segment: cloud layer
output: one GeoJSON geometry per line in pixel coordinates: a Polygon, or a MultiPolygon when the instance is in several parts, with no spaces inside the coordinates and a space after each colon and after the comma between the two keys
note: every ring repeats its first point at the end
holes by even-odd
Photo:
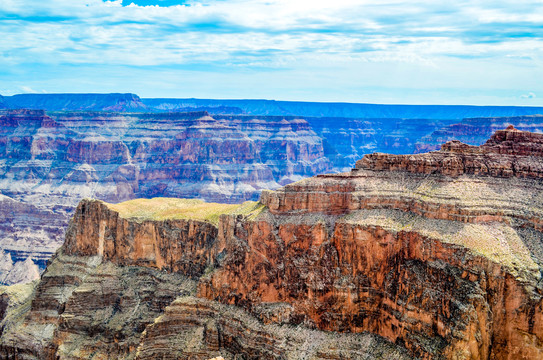
{"type": "Polygon", "coordinates": [[[411,103],[459,103],[543,105],[540,98],[523,95],[543,91],[543,1],[492,1],[488,0],[447,2],[425,1],[372,1],[339,0],[331,1],[271,0],[187,1],[157,0],[110,1],[94,0],[79,1],[67,0],[3,0],[0,4],[0,66],[5,70],[0,75],[0,94],[23,92],[25,88],[53,92],[86,91],[133,91],[143,96],[246,97],[259,97],[283,99],[411,103]]]}

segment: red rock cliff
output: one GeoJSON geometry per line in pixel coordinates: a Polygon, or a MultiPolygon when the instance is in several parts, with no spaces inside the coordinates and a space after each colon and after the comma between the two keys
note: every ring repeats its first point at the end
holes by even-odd
{"type": "MultiPolygon", "coordinates": [[[[290,320],[312,324],[320,329],[355,332],[370,331],[403,345],[419,358],[503,359],[540,359],[543,355],[543,290],[540,279],[543,260],[541,249],[542,232],[541,161],[542,135],[516,131],[512,128],[498,132],[482,147],[472,147],[456,142],[445,144],[440,152],[412,156],[374,155],[365,157],[351,173],[321,176],[289,185],[276,192],[265,192],[260,200],[270,210],[253,221],[229,219],[217,236],[228,254],[214,274],[200,281],[199,295],[252,309],[260,303],[284,302],[294,305],[290,320]]],[[[280,314],[272,314],[262,320],[276,321],[280,314]]]]}
{"type": "MultiPolygon", "coordinates": [[[[407,350],[411,356],[426,359],[541,359],[543,355],[543,227],[543,185],[536,165],[520,170],[520,164],[539,163],[541,136],[508,129],[497,133],[481,148],[451,142],[438,152],[411,156],[375,155],[365,158],[353,172],[310,178],[262,195],[260,202],[233,209],[214,204],[192,206],[190,219],[184,219],[187,209],[165,206],[166,199],[156,201],[157,210],[146,206],[110,205],[96,201],[81,202],[68,231],[64,248],[45,273],[24,324],[26,328],[50,322],[59,327],[50,337],[50,354],[85,354],[102,351],[91,341],[102,328],[96,325],[95,314],[136,314],[138,305],[150,295],[121,290],[123,282],[150,285],[163,290],[167,280],[151,280],[158,274],[184,274],[194,279],[198,298],[175,301],[164,311],[164,305],[179,293],[170,288],[148,316],[139,320],[138,335],[130,334],[128,319],[120,331],[108,326],[104,343],[118,355],[138,350],[138,358],[169,357],[173,349],[184,358],[227,354],[280,358],[299,348],[300,331],[288,339],[274,325],[283,324],[356,335],[371,332],[407,350]],[[255,316],[249,319],[218,306],[236,305],[255,316]],[[146,277],[139,282],[130,279],[137,269],[146,269],[146,277]],[[475,159],[486,166],[469,167],[465,165],[475,159]],[[78,269],[77,277],[66,274],[71,267],[78,269]],[[92,313],[82,304],[91,299],[92,313]],[[147,217],[131,216],[145,212],[147,217]],[[108,311],[100,310],[103,301],[108,311]],[[501,167],[502,159],[510,162],[501,167]]],[[[316,358],[344,358],[341,354],[317,352],[316,358]]],[[[345,358],[357,358],[356,350],[346,350],[345,358]]]]}
{"type": "Polygon", "coordinates": [[[543,134],[520,131],[511,126],[506,129],[497,131],[486,143],[478,147],[464,144],[458,141],[450,141],[443,145],[440,151],[414,155],[391,155],[378,153],[367,155],[356,163],[356,169],[363,169],[397,171],[402,170],[414,173],[429,174],[441,174],[451,176],[458,176],[464,174],[486,175],[504,177],[543,178],[543,134]]]}

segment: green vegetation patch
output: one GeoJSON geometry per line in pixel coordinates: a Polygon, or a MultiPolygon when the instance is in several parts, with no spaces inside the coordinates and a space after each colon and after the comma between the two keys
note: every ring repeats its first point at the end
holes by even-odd
{"type": "Polygon", "coordinates": [[[157,221],[161,221],[171,219],[191,219],[205,221],[218,225],[219,217],[224,214],[242,215],[247,217],[251,220],[264,210],[265,206],[257,202],[252,201],[248,201],[241,204],[231,204],[209,203],[202,200],[192,199],[164,198],[154,198],[152,199],[136,199],[117,204],[107,204],[109,208],[119,213],[121,217],[138,221],[152,220],[157,221]]]}

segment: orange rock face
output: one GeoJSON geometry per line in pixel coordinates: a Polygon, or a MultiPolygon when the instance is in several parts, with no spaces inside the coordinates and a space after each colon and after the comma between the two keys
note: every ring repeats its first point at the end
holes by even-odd
{"type": "Polygon", "coordinates": [[[529,178],[540,178],[542,135],[522,132],[510,128],[496,134],[480,148],[454,143],[444,145],[442,152],[411,156],[374,155],[364,158],[353,173],[323,176],[289,185],[276,192],[265,192],[260,199],[271,212],[254,222],[238,221],[228,226],[234,231],[219,233],[219,241],[225,244],[226,257],[217,271],[199,284],[199,295],[251,309],[257,303],[287,302],[295,307],[293,318],[326,330],[356,332],[371,331],[404,346],[419,358],[434,358],[440,354],[445,358],[480,359],[540,359],[543,355],[543,311],[541,277],[542,257],[538,250],[542,241],[539,193],[541,186],[539,180],[513,180],[472,176],[466,174],[529,178]],[[486,165],[484,172],[465,166],[475,159],[486,165]],[[487,238],[499,226],[507,230],[487,238]],[[508,244],[501,255],[497,249],[504,243],[508,244]],[[527,259],[520,253],[527,247],[527,259]]]}
{"type": "Polygon", "coordinates": [[[464,174],[484,175],[504,177],[543,178],[543,134],[520,131],[511,126],[506,129],[497,131],[486,143],[478,147],[464,144],[458,141],[450,141],[443,145],[440,151],[414,155],[391,155],[378,153],[367,155],[356,163],[356,169],[363,169],[397,171],[402,170],[414,173],[431,174],[441,174],[451,176],[458,176],[464,174]]]}
{"type": "Polygon", "coordinates": [[[351,173],[320,176],[291,184],[275,192],[262,193],[260,213],[221,215],[217,226],[205,221],[189,220],[140,221],[124,218],[105,203],[85,200],[79,206],[69,228],[60,258],[53,260],[38,287],[24,325],[55,323],[48,348],[52,356],[76,357],[70,349],[78,349],[80,355],[102,351],[91,341],[101,327],[96,325],[95,314],[109,314],[108,324],[123,319],[122,326],[107,328],[105,342],[117,357],[130,352],[140,358],[198,358],[246,356],[268,359],[297,358],[302,338],[336,334],[350,345],[331,347],[335,340],[326,339],[314,345],[331,351],[315,351],[315,358],[330,359],[358,358],[357,348],[367,332],[382,339],[363,348],[365,356],[391,358],[374,351],[383,348],[400,359],[405,349],[411,357],[426,359],[543,359],[543,186],[539,174],[541,136],[508,129],[494,135],[486,144],[478,148],[456,143],[445,145],[440,152],[411,156],[374,155],[364,159],[351,173]],[[163,291],[162,300],[138,320],[138,334],[127,335],[129,320],[121,316],[136,314],[139,304],[149,303],[149,293],[138,287],[163,291]],[[182,291],[167,288],[168,280],[152,280],[158,273],[191,277],[191,283],[182,291]],[[146,277],[138,282],[130,276],[144,268],[146,277]],[[123,291],[122,282],[136,284],[133,291],[123,291]],[[287,337],[283,325],[298,325],[287,337]],[[79,269],[77,277],[64,272],[71,267],[79,269]],[[200,298],[183,297],[166,304],[177,295],[195,295],[200,298]],[[465,165],[476,160],[487,167],[475,167],[465,165]],[[87,299],[93,306],[83,305],[87,299]]]}
{"type": "Polygon", "coordinates": [[[229,256],[208,281],[200,281],[199,294],[205,297],[250,308],[259,303],[285,302],[294,305],[299,320],[325,330],[356,332],[369,331],[383,336],[396,343],[404,346],[418,357],[432,358],[441,352],[446,358],[500,359],[515,358],[539,358],[542,353],[540,342],[543,337],[543,315],[540,289],[536,292],[529,291],[503,267],[480,256],[473,256],[466,249],[427,238],[416,232],[404,231],[394,233],[377,226],[363,226],[337,221],[330,235],[324,223],[308,224],[289,223],[272,226],[266,220],[249,223],[236,223],[237,230],[226,249],[229,256]],[[246,244],[245,251],[240,251],[239,242],[246,244]]]}
{"type": "Polygon", "coordinates": [[[77,208],[72,222],[67,232],[64,250],[67,255],[75,255],[88,256],[100,255],[104,259],[120,265],[130,265],[151,267],[172,272],[180,272],[188,276],[196,278],[202,275],[210,259],[218,229],[213,225],[207,222],[191,220],[144,221],[140,223],[120,217],[118,213],[109,209],[105,203],[98,201],[83,201],[77,208]]]}

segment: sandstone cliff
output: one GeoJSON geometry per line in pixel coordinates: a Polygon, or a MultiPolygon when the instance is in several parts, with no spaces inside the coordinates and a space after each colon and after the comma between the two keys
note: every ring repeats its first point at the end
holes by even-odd
{"type": "MultiPolygon", "coordinates": [[[[135,94],[69,94],[43,95],[30,94],[5,98],[13,106],[42,107],[52,109],[77,109],[86,111],[0,110],[0,207],[10,215],[0,220],[0,250],[9,252],[15,261],[22,261],[30,255],[43,271],[46,261],[61,244],[65,228],[78,202],[86,196],[114,203],[131,199],[169,196],[237,203],[247,200],[256,200],[263,189],[272,189],[320,173],[350,170],[363,155],[376,151],[397,154],[433,149],[445,139],[456,137],[477,145],[496,129],[510,123],[535,131],[542,130],[541,116],[526,116],[514,118],[493,118],[458,120],[444,119],[451,108],[436,108],[430,113],[427,108],[373,106],[368,113],[339,106],[329,113],[326,106],[289,103],[292,108],[286,112],[320,109],[323,113],[307,112],[314,115],[362,116],[358,118],[347,118],[249,115],[238,109],[231,109],[236,115],[210,115],[204,111],[188,113],[123,113],[102,111],[150,111],[135,94]],[[439,119],[411,119],[424,114],[434,114],[439,119]],[[371,114],[388,118],[368,118],[371,114]]],[[[230,112],[220,103],[204,101],[201,105],[219,113],[230,112]]],[[[488,115],[502,112],[514,114],[520,109],[488,109],[488,115]]],[[[252,111],[267,114],[267,104],[251,107],[252,111]]],[[[186,109],[198,110],[198,104],[187,100],[186,109]]]]}
{"type": "Polygon", "coordinates": [[[424,135],[420,139],[416,139],[415,152],[419,153],[434,150],[439,150],[443,143],[453,140],[458,140],[464,143],[472,145],[481,145],[495,132],[511,125],[520,130],[541,133],[543,130],[543,111],[536,115],[492,117],[488,117],[468,118],[464,119],[460,122],[456,122],[448,125],[424,135]]]}
{"type": "Polygon", "coordinates": [[[510,128],[496,133],[483,147],[473,147],[456,143],[444,145],[441,151],[418,156],[375,155],[366,157],[349,173],[319,176],[263,193],[259,202],[239,205],[207,204],[193,200],[160,199],[137,200],[115,205],[89,199],[79,204],[66,236],[66,241],[44,273],[26,310],[4,311],[9,330],[2,332],[0,352],[5,357],[18,353],[25,358],[158,358],[207,359],[211,358],[316,359],[404,358],[443,359],[539,359],[543,357],[543,192],[539,168],[542,158],[543,136],[510,128]],[[475,158],[486,167],[465,166],[475,158]]]}
{"type": "MultiPolygon", "coordinates": [[[[85,201],[80,204],[68,231],[65,245],[59,250],[43,275],[33,294],[27,296],[25,310],[8,296],[4,302],[6,310],[3,322],[7,325],[0,338],[0,358],[49,359],[204,359],[222,355],[227,360],[246,358],[273,359],[371,359],[375,358],[410,359],[406,351],[377,335],[367,334],[334,334],[289,324],[267,324],[240,308],[196,297],[198,279],[213,270],[214,263],[224,255],[217,251],[217,227],[226,217],[254,219],[265,209],[257,203],[247,203],[242,205],[212,204],[192,200],[154,199],[111,205],[98,201],[85,201]]],[[[5,294],[18,293],[10,289],[5,294]]]]}
{"type": "Polygon", "coordinates": [[[207,113],[143,114],[91,112],[59,112],[46,114],[43,110],[21,110],[0,111],[0,210],[5,215],[0,221],[0,249],[11,253],[15,260],[23,260],[30,255],[44,268],[46,260],[61,244],[66,225],[77,203],[84,197],[93,197],[112,202],[118,202],[140,197],[171,196],[234,202],[257,198],[261,190],[277,188],[284,184],[331,169],[332,164],[324,155],[322,140],[310,129],[306,121],[294,118],[212,118],[207,113]]]}

